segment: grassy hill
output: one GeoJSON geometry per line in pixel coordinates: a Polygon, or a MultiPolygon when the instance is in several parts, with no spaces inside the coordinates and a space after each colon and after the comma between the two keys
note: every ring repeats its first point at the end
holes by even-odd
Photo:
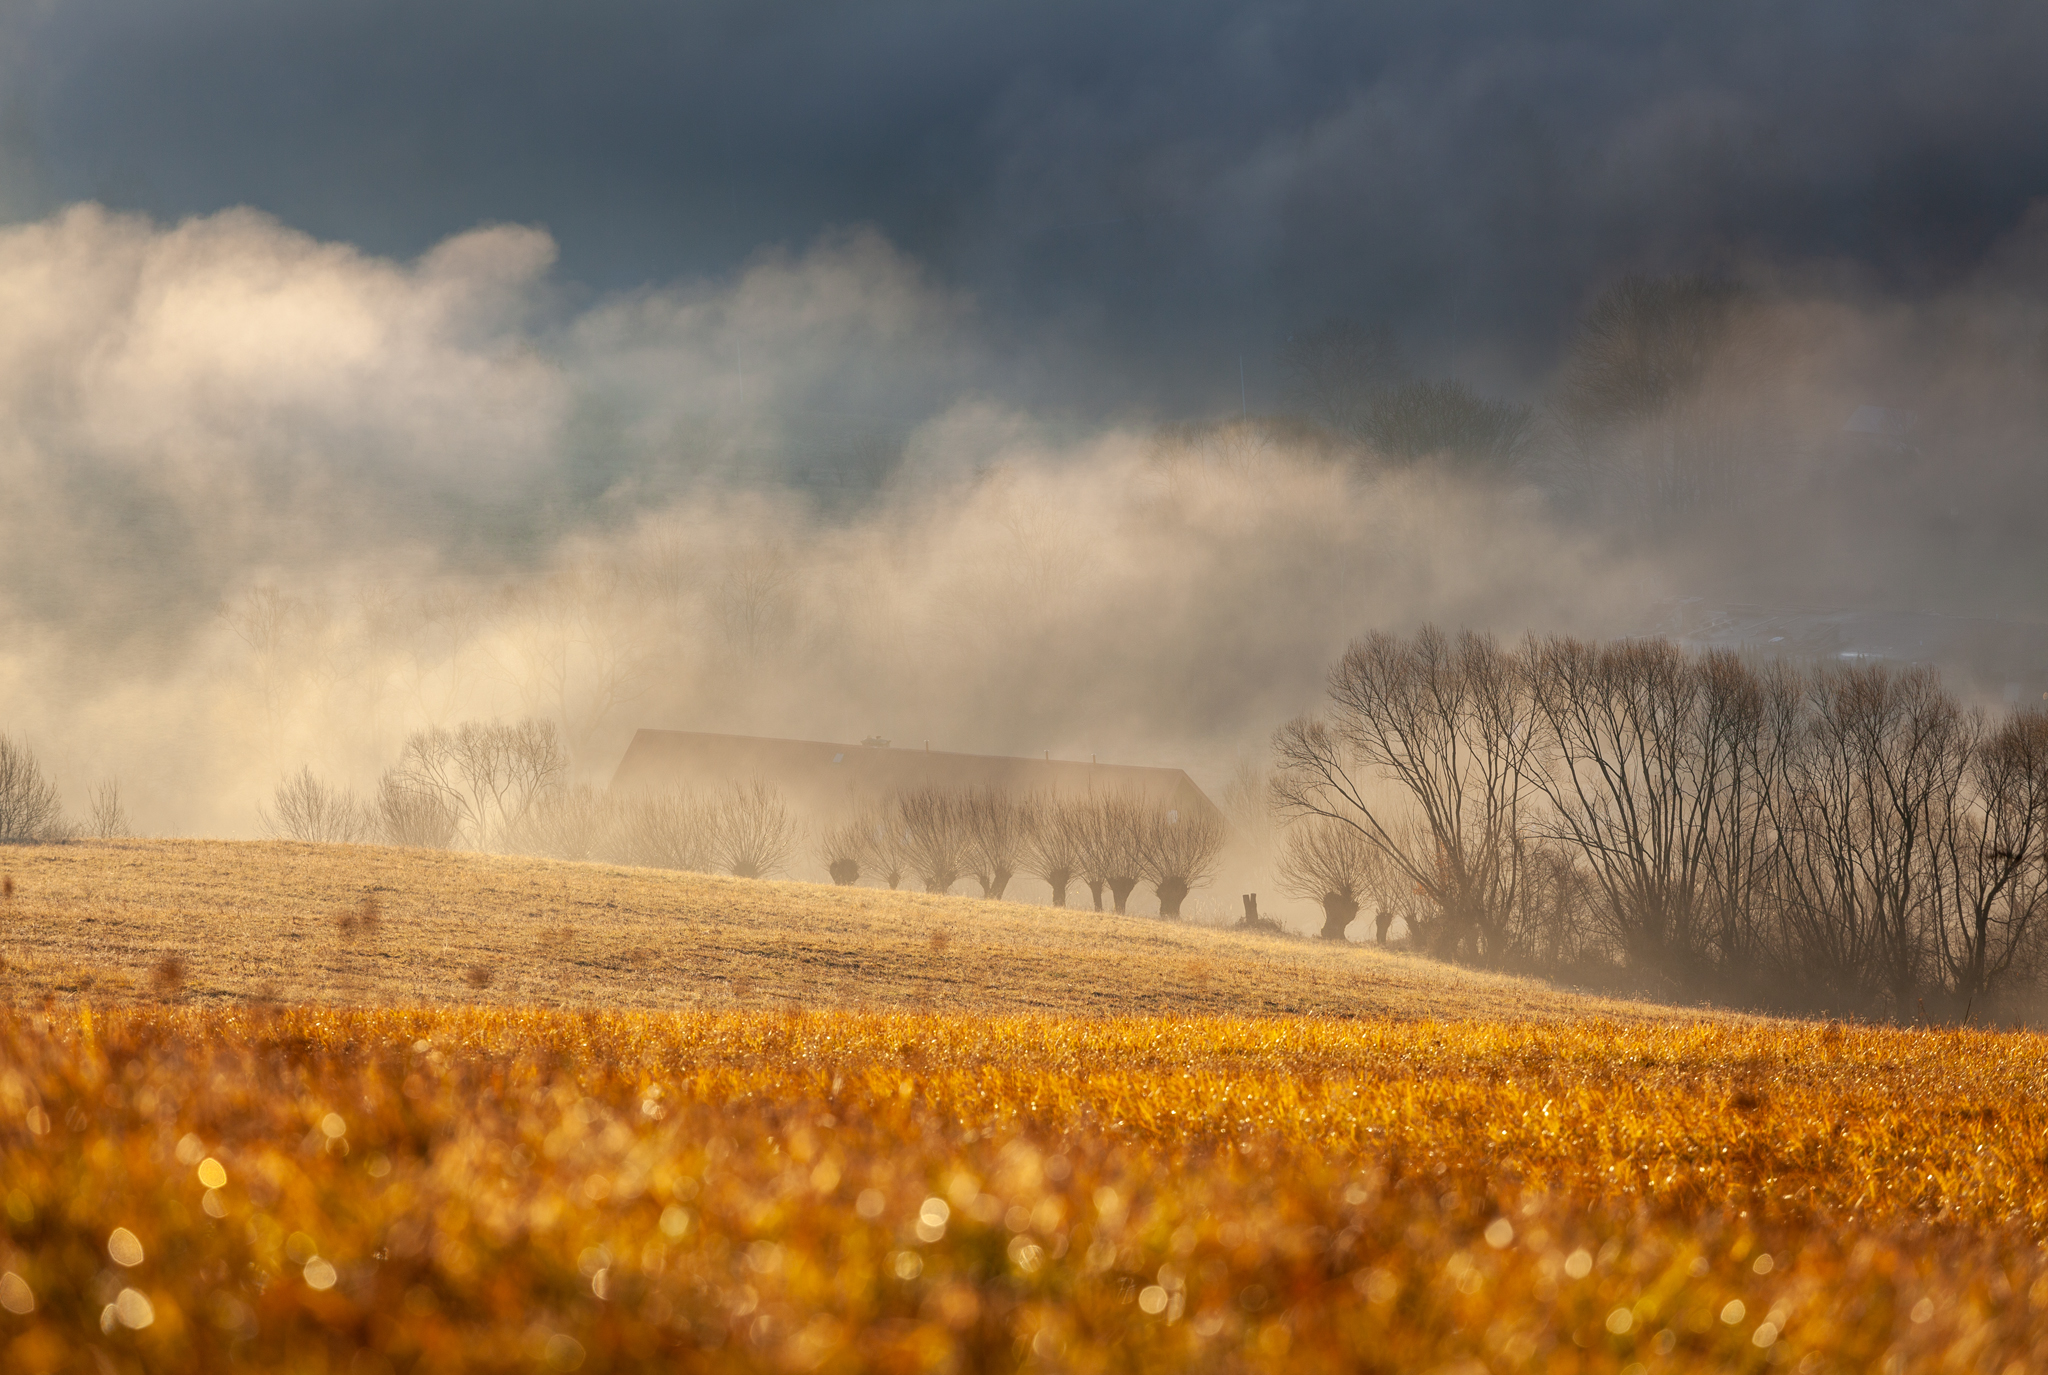
{"type": "Polygon", "coordinates": [[[488,1003],[664,1009],[858,1006],[968,1012],[1304,1014],[1343,1017],[1525,1018],[1600,1015],[1629,1020],[1695,1018],[1699,1012],[1585,997],[1534,981],[1467,971],[1380,950],[1046,906],[471,853],[274,842],[135,840],[0,849],[14,895],[0,900],[0,1000],[29,1005],[52,996],[112,1003],[161,999],[208,1003],[247,999],[380,1005],[488,1003]]]}

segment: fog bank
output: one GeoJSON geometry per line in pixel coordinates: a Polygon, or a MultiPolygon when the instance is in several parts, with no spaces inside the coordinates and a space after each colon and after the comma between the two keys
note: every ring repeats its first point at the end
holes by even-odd
{"type": "Polygon", "coordinates": [[[0,233],[0,729],[27,738],[77,809],[98,779],[119,777],[138,830],[248,835],[275,780],[302,764],[357,785],[373,780],[409,729],[479,717],[541,715],[559,723],[581,777],[602,780],[640,725],[909,744],[1186,766],[1211,789],[1283,719],[1314,704],[1326,667],[1358,633],[1422,624],[1612,635],[1647,628],[1680,595],[1904,598],[2013,616],[2032,601],[2048,334],[2041,216],[2013,235],[1982,271],[1928,303],[1757,266],[1746,310],[1687,406],[1577,429],[1547,400],[1512,458],[1491,466],[1381,453],[1305,414],[1211,414],[1167,432],[1144,406],[1104,422],[1032,403],[1014,351],[977,302],[872,231],[832,232],[802,252],[763,252],[740,272],[572,301],[553,278],[554,240],[536,228],[486,225],[405,261],[318,239],[248,209],[165,225],[85,204],[0,233]],[[1698,448],[1726,480],[1672,506],[1656,465],[1698,448]],[[1874,457],[1844,424],[1865,403],[1913,417],[1874,457]]]}

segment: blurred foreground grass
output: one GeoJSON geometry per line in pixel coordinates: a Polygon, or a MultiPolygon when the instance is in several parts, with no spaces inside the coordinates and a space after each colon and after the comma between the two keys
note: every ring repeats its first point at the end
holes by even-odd
{"type": "Polygon", "coordinates": [[[2036,1035],[1765,1025],[1402,1023],[1176,1017],[1107,1021],[871,1013],[583,1014],[534,1010],[113,1009],[0,1013],[0,1367],[8,1371],[1194,1370],[1353,1371],[2028,1370],[2048,1344],[2048,1042],[2036,1035]]]}

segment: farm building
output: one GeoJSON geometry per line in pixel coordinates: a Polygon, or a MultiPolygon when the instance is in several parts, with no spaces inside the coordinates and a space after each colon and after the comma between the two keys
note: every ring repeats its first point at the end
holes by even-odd
{"type": "Polygon", "coordinates": [[[993,787],[1018,795],[1134,794],[1167,811],[1220,813],[1182,769],[970,754],[895,747],[884,741],[844,744],[695,732],[642,729],[635,734],[614,777],[614,790],[633,791],[679,787],[702,790],[759,780],[775,788],[792,808],[816,816],[839,817],[865,802],[923,787],[958,789],[993,787]]]}

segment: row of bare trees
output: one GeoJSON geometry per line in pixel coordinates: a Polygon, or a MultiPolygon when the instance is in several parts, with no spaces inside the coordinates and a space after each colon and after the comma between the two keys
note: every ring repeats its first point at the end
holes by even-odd
{"type": "Polygon", "coordinates": [[[797,848],[800,828],[776,791],[759,782],[733,785],[705,796],[681,790],[624,795],[562,783],[565,761],[551,725],[527,720],[514,725],[469,723],[454,729],[421,731],[408,738],[399,764],[384,774],[374,800],[367,801],[302,769],[279,784],[265,818],[273,835],[300,841],[354,843],[372,842],[432,848],[463,847],[552,857],[766,877],[784,871],[797,848]]]}
{"type": "Polygon", "coordinates": [[[913,877],[929,892],[947,892],[963,878],[974,877],[986,898],[1001,898],[1013,877],[1022,872],[1048,884],[1054,906],[1065,906],[1069,889],[1077,882],[1086,885],[1099,912],[1106,891],[1115,912],[1125,913],[1130,896],[1142,882],[1152,884],[1165,917],[1179,917],[1187,895],[1213,878],[1226,840],[1221,819],[1210,812],[1164,808],[1128,792],[1063,796],[1020,796],[995,788],[953,789],[926,787],[872,804],[820,837],[820,856],[835,882],[851,885],[866,876],[895,889],[913,877]]]}
{"type": "Polygon", "coordinates": [[[306,841],[351,843],[369,841],[437,848],[459,845],[480,849],[499,848],[542,802],[561,793],[568,760],[553,722],[529,718],[515,723],[466,722],[453,729],[434,727],[414,732],[406,740],[397,763],[383,774],[374,798],[366,800],[347,789],[326,783],[306,767],[285,779],[274,792],[272,809],[262,814],[267,828],[278,837],[306,841]]]}
{"type": "Polygon", "coordinates": [[[1484,636],[1425,630],[1411,638],[1379,633],[1355,644],[1333,671],[1328,715],[1297,720],[1279,732],[1275,803],[1296,820],[1283,871],[1295,890],[1322,899],[1332,924],[1368,900],[1398,910],[1425,945],[1449,957],[1493,965],[1615,963],[1669,992],[1696,992],[1801,1006],[1910,1015],[1929,997],[1960,1012],[2022,997],[2048,957],[2048,716],[2026,711],[1997,722],[1960,706],[1930,670],[1863,663],[1800,665],[1716,651],[1693,657],[1667,641],[1533,640],[1511,651],[1484,636]]]}
{"type": "Polygon", "coordinates": [[[768,878],[785,871],[799,842],[799,826],[777,791],[758,781],[701,794],[680,790],[624,795],[587,787],[564,789],[543,799],[506,832],[502,848],[515,853],[707,872],[723,872],[745,878],[768,878]]]}
{"type": "Polygon", "coordinates": [[[105,779],[91,791],[85,817],[78,821],[66,819],[56,783],[46,776],[28,743],[0,734],[0,843],[53,843],[79,838],[121,838],[130,834],[118,781],[105,779]]]}
{"type": "MultiPolygon", "coordinates": [[[[566,758],[551,723],[532,721],[472,724],[414,732],[370,801],[325,782],[305,768],[280,783],[265,821],[274,835],[304,841],[371,842],[443,848],[452,846],[767,877],[786,870],[800,843],[801,829],[778,794],[763,783],[735,784],[705,796],[682,791],[628,795],[565,785],[566,758]]],[[[1020,872],[1044,879],[1060,906],[1076,881],[1087,886],[1099,911],[1106,893],[1119,914],[1141,882],[1153,885],[1164,915],[1178,917],[1188,893],[1213,878],[1225,842],[1222,821],[1211,812],[1168,809],[1126,792],[1068,797],[1021,797],[996,788],[952,789],[925,787],[874,802],[818,838],[819,857],[836,883],[851,884],[866,878],[896,888],[912,876],[928,891],[945,892],[972,876],[985,897],[1000,899],[1020,872]]]]}

